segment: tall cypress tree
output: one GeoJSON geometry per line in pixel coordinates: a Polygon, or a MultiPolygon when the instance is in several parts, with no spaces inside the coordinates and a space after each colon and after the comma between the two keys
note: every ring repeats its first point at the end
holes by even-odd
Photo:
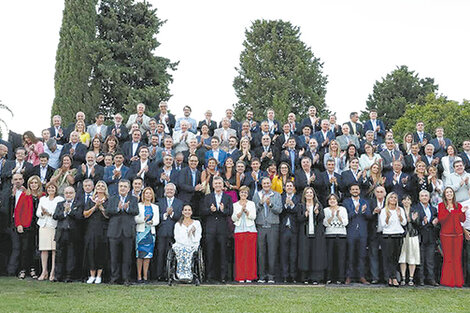
{"type": "Polygon", "coordinates": [[[62,116],[65,125],[73,121],[77,111],[83,111],[89,119],[98,108],[98,102],[93,97],[90,88],[90,82],[93,66],[91,55],[92,44],[96,37],[96,21],[97,15],[96,10],[97,0],[65,0],[65,5],[60,33],[60,39],[56,56],[55,89],[55,97],[52,109],[52,115],[58,114],[62,116]]]}
{"type": "Polygon", "coordinates": [[[160,101],[170,99],[169,85],[172,81],[172,75],[167,72],[176,69],[177,63],[172,63],[168,59],[154,55],[154,51],[160,44],[156,38],[160,28],[164,22],[157,17],[156,10],[147,2],[136,2],[132,0],[100,0],[99,13],[97,24],[97,39],[95,43],[94,55],[96,66],[93,72],[93,88],[99,89],[101,95],[100,104],[100,110],[110,115],[117,112],[127,113],[135,110],[135,104],[139,102],[145,103],[150,111],[155,111],[160,101]]]}

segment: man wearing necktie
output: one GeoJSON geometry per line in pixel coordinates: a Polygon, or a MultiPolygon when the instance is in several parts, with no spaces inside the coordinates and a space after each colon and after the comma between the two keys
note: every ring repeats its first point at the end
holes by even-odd
{"type": "Polygon", "coordinates": [[[280,194],[271,190],[271,180],[267,177],[262,178],[262,190],[254,194],[253,199],[257,209],[256,222],[258,233],[258,245],[259,283],[265,283],[267,278],[268,283],[274,283],[275,269],[279,239],[279,215],[282,211],[282,200],[280,194]]]}
{"type": "Polygon", "coordinates": [[[295,281],[297,276],[297,239],[298,235],[297,216],[297,206],[300,202],[300,197],[295,194],[294,181],[287,181],[285,187],[285,191],[281,196],[282,206],[283,210],[280,216],[280,252],[281,272],[284,282],[287,282],[288,280],[295,281]]]}
{"type": "Polygon", "coordinates": [[[137,199],[129,194],[131,185],[129,180],[122,179],[118,185],[118,195],[110,197],[105,211],[109,218],[108,235],[110,246],[111,272],[111,283],[117,283],[121,276],[123,281],[127,286],[130,282],[130,267],[132,262],[132,258],[135,254],[133,253],[135,242],[135,234],[136,234],[134,217],[140,213],[137,204],[137,199]]]}

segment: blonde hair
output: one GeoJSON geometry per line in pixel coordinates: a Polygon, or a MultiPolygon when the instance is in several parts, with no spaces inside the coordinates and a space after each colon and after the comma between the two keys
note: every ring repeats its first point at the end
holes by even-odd
{"type": "Polygon", "coordinates": [[[27,188],[26,193],[27,195],[31,195],[38,196],[42,194],[42,184],[39,176],[35,175],[34,175],[30,177],[27,182],[27,188]],[[34,194],[30,187],[30,183],[34,180],[36,180],[38,184],[38,188],[36,192],[34,194]]]}
{"type": "Polygon", "coordinates": [[[150,190],[152,194],[151,204],[152,203],[156,202],[155,201],[155,194],[152,188],[150,187],[146,187],[142,190],[141,195],[141,202],[142,202],[146,201],[144,199],[144,195],[147,190],[150,190]]]}
{"type": "Polygon", "coordinates": [[[105,193],[104,191],[106,199],[108,199],[109,198],[108,187],[104,180],[99,180],[96,184],[94,189],[92,197],[95,198],[95,197],[97,193],[97,187],[99,184],[103,184],[105,187],[105,193]]]}
{"type": "Polygon", "coordinates": [[[397,199],[397,204],[395,205],[395,209],[399,209],[398,202],[398,197],[397,193],[393,192],[392,192],[388,194],[385,201],[385,210],[387,214],[390,212],[389,203],[390,198],[393,194],[397,199]]]}

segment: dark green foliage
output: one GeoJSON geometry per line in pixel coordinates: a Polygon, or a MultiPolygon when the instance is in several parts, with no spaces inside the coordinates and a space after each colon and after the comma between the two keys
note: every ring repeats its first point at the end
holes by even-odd
{"type": "Polygon", "coordinates": [[[408,69],[408,67],[403,65],[393,71],[380,81],[376,81],[373,90],[372,94],[369,94],[366,104],[366,110],[362,112],[361,119],[364,121],[368,119],[370,110],[373,109],[377,110],[379,118],[383,120],[387,129],[392,128],[397,120],[404,114],[407,104],[416,104],[420,105],[424,104],[425,98],[429,93],[437,92],[438,86],[434,84],[434,79],[428,77],[423,79],[419,78],[417,73],[408,69]]]}
{"type": "Polygon", "coordinates": [[[327,76],[322,73],[323,64],[300,39],[300,29],[289,22],[285,22],[281,20],[270,21],[264,20],[255,20],[249,30],[244,31],[246,38],[243,43],[244,49],[241,53],[238,74],[234,80],[233,85],[239,100],[235,105],[235,113],[238,119],[242,119],[248,109],[254,110],[255,117],[260,118],[265,116],[267,108],[273,108],[276,113],[276,118],[281,121],[285,121],[289,112],[294,112],[299,116],[305,116],[309,106],[315,105],[320,113],[325,110],[325,100],[327,76]]]}
{"type": "Polygon", "coordinates": [[[470,139],[470,102],[465,100],[461,105],[455,101],[448,100],[443,96],[438,96],[431,94],[426,97],[424,105],[408,105],[404,114],[396,123],[393,129],[394,133],[394,137],[400,140],[406,132],[414,132],[417,121],[423,121],[425,124],[425,129],[434,137],[435,129],[439,126],[444,127],[445,136],[451,139],[454,144],[460,149],[463,141],[470,139]]]}
{"type": "Polygon", "coordinates": [[[109,115],[118,112],[134,111],[136,103],[143,102],[150,111],[156,111],[159,101],[170,99],[169,85],[172,81],[172,77],[167,70],[175,70],[178,65],[165,58],[156,56],[152,53],[160,44],[155,37],[164,22],[156,16],[156,10],[147,2],[136,2],[132,0],[104,0],[100,2],[97,26],[97,39],[94,46],[93,60],[97,63],[93,76],[93,90],[101,95],[100,110],[109,115]]]}
{"type": "Polygon", "coordinates": [[[52,108],[52,115],[61,114],[65,126],[73,120],[77,111],[83,111],[88,118],[96,111],[99,104],[96,98],[93,99],[90,89],[90,76],[93,68],[92,61],[90,57],[91,49],[91,45],[95,38],[96,30],[96,8],[97,0],[85,0],[81,1],[69,0],[65,0],[65,5],[60,33],[60,38],[56,56],[55,89],[55,97],[52,108]]]}

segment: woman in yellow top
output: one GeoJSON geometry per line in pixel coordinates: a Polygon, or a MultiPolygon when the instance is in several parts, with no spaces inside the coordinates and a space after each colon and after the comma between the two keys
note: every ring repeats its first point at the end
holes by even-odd
{"type": "Polygon", "coordinates": [[[89,147],[91,139],[90,133],[86,132],[86,127],[83,121],[77,121],[77,123],[75,125],[75,131],[77,131],[79,133],[80,137],[80,142],[89,147]]]}
{"type": "Polygon", "coordinates": [[[282,194],[285,185],[287,181],[294,181],[294,177],[291,174],[290,168],[287,162],[281,162],[277,173],[272,179],[272,185],[271,189],[281,194],[282,194]]]}

